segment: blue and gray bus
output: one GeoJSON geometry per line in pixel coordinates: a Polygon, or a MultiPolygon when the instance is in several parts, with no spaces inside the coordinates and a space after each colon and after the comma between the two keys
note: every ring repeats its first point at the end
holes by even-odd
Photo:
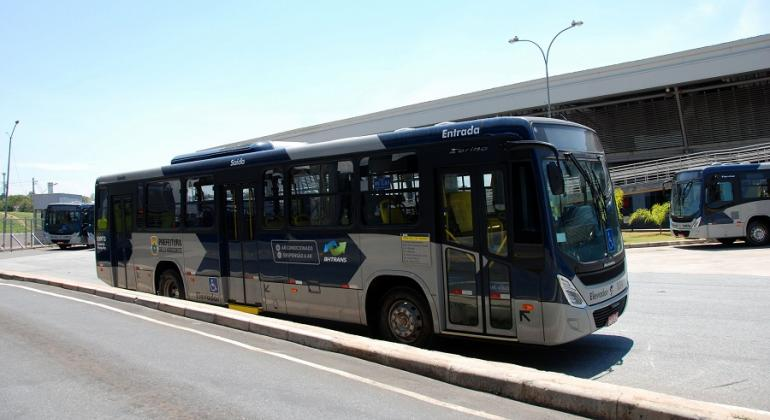
{"type": "Polygon", "coordinates": [[[367,325],[382,338],[414,345],[426,345],[434,335],[452,335],[553,345],[572,341],[615,322],[625,309],[628,291],[625,254],[603,149],[594,130],[577,124],[545,118],[501,117],[418,128],[281,148],[265,142],[180,155],[161,168],[100,177],[96,183],[96,260],[99,279],[117,287],[226,306],[367,325]]]}
{"type": "Polygon", "coordinates": [[[758,164],[718,164],[685,170],[676,174],[672,185],[670,219],[670,228],[673,235],[693,238],[715,239],[724,244],[728,245],[739,239],[755,246],[767,245],[770,241],[770,163],[758,164]]]}
{"type": "Polygon", "coordinates": [[[49,204],[46,209],[44,219],[44,232],[46,241],[58,245],[62,250],[74,245],[93,247],[94,243],[94,228],[93,224],[94,210],[94,204],[85,204],[75,203],[71,204],[63,203],[58,203],[54,204],[49,204]]]}

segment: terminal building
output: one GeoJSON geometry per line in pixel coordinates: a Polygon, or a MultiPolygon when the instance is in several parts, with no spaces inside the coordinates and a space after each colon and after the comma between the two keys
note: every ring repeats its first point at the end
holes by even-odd
{"type": "MultiPolygon", "coordinates": [[[[691,155],[702,156],[714,151],[738,148],[745,150],[761,149],[751,160],[770,161],[770,34],[640,60],[549,77],[552,117],[580,123],[595,129],[601,138],[610,166],[617,169],[638,162],[691,155]]],[[[302,128],[236,143],[241,144],[262,141],[316,142],[390,131],[405,127],[422,127],[446,121],[458,121],[497,116],[546,116],[546,82],[544,78],[396,108],[302,128]]],[[[665,200],[660,180],[671,175],[641,178],[657,182],[620,182],[614,171],[613,178],[627,193],[626,211],[665,200]]],[[[654,170],[655,165],[637,165],[639,171],[654,170]]]]}

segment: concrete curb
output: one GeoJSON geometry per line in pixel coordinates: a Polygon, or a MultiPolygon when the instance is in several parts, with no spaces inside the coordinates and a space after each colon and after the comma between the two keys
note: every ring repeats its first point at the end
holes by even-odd
{"type": "Polygon", "coordinates": [[[632,244],[624,244],[625,249],[641,248],[656,247],[668,246],[683,245],[694,245],[701,244],[710,243],[710,241],[705,239],[699,239],[695,240],[668,241],[662,242],[651,242],[632,244]]]}
{"type": "Polygon", "coordinates": [[[594,418],[615,419],[706,419],[770,419],[770,412],[687,399],[629,387],[613,385],[504,363],[492,362],[396,344],[283,320],[256,316],[206,304],[179,300],[104,286],[87,284],[40,275],[0,270],[0,278],[43,284],[131,303],[190,318],[293,342],[318,349],[340,353],[411,372],[474,390],[491,393],[527,403],[594,418]]]}

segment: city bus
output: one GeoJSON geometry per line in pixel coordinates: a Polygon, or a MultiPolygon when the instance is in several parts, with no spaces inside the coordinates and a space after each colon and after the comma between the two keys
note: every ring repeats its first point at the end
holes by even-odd
{"type": "Polygon", "coordinates": [[[704,167],[688,169],[677,173],[672,183],[670,221],[670,228],[673,235],[694,238],[715,239],[726,245],[732,244],[736,239],[741,239],[754,246],[768,245],[770,239],[770,162],[757,164],[716,164],[704,167]]]}
{"type": "Polygon", "coordinates": [[[60,203],[49,204],[46,209],[44,219],[44,236],[47,242],[58,245],[62,250],[74,245],[90,247],[94,247],[94,225],[93,227],[94,208],[94,204],[86,204],[74,203],[70,204],[60,203]]]}
{"type": "Polygon", "coordinates": [[[380,338],[423,347],[437,334],[554,345],[572,341],[616,322],[626,307],[628,284],[624,249],[604,153],[596,133],[585,126],[560,120],[532,117],[499,117],[438,125],[288,147],[275,147],[268,142],[214,149],[178,156],[161,168],[104,176],[96,181],[96,260],[99,279],[117,287],[230,307],[366,325],[380,338]]]}

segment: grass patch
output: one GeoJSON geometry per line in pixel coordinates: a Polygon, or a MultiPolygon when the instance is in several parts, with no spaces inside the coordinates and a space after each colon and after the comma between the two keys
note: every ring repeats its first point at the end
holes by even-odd
{"type": "Polygon", "coordinates": [[[686,241],[686,239],[678,238],[674,237],[668,230],[663,230],[662,232],[654,231],[637,231],[631,232],[623,231],[622,233],[625,244],[633,244],[657,242],[682,241],[686,241]]]}

